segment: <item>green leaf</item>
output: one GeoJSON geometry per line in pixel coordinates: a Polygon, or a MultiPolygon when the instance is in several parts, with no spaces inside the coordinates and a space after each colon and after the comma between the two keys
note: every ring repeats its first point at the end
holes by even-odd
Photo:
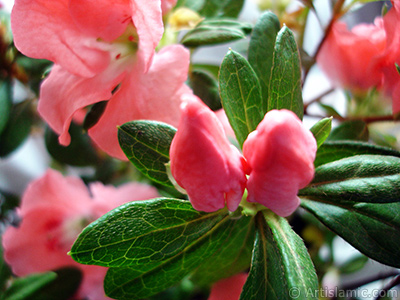
{"type": "Polygon", "coordinates": [[[99,120],[103,114],[107,106],[108,102],[108,100],[104,100],[106,101],[101,101],[96,103],[92,105],[89,111],[86,115],[83,124],[83,129],[88,130],[96,124],[99,120]]]}
{"type": "Polygon", "coordinates": [[[191,277],[192,281],[200,285],[207,285],[215,282],[221,279],[232,276],[247,269],[250,265],[251,258],[254,240],[254,228],[253,219],[248,218],[249,224],[245,225],[241,228],[237,230],[236,234],[231,236],[228,242],[217,252],[201,265],[191,277]]]}
{"type": "Polygon", "coordinates": [[[343,264],[339,266],[339,270],[341,274],[349,274],[353,273],[362,269],[368,261],[368,257],[365,256],[360,254],[353,258],[347,261],[343,264]]]}
{"type": "Polygon", "coordinates": [[[31,299],[32,295],[45,286],[56,279],[57,275],[53,272],[48,272],[46,273],[41,273],[30,275],[26,277],[20,278],[14,280],[11,285],[6,291],[5,296],[5,300],[24,300],[31,299]]]}
{"type": "Polygon", "coordinates": [[[367,124],[363,121],[359,120],[348,121],[344,122],[332,130],[332,131],[327,140],[331,141],[346,140],[351,140],[368,141],[369,136],[367,124]]]}
{"type": "Polygon", "coordinates": [[[45,132],[45,144],[48,151],[51,156],[58,161],[62,163],[74,166],[85,166],[94,165],[99,163],[99,158],[96,151],[93,146],[92,142],[88,135],[84,131],[82,127],[73,122],[70,123],[69,133],[71,137],[71,143],[67,146],[63,146],[59,144],[58,139],[58,135],[54,132],[47,125],[45,132]]]}
{"type": "Polygon", "coordinates": [[[315,123],[310,130],[314,136],[317,142],[317,146],[318,148],[322,145],[329,135],[331,130],[332,118],[325,118],[315,123]]]}
{"type": "Polygon", "coordinates": [[[245,0],[178,0],[176,7],[184,6],[189,8],[198,12],[203,16],[208,18],[217,17],[219,18],[224,17],[236,18],[239,14],[242,9],[245,0]]]}
{"type": "Polygon", "coordinates": [[[361,252],[371,258],[382,263],[398,268],[400,267],[400,203],[377,204],[352,202],[348,201],[342,202],[321,203],[305,199],[302,199],[301,206],[316,216],[325,225],[361,252]]]}
{"type": "Polygon", "coordinates": [[[11,81],[9,80],[2,80],[0,83],[0,135],[6,126],[11,111],[12,105],[12,90],[11,81]]]}
{"type": "Polygon", "coordinates": [[[256,217],[256,226],[257,230],[253,255],[252,264],[248,278],[245,284],[241,295],[240,300],[267,299],[275,299],[279,300],[286,299],[318,299],[317,290],[318,292],[318,279],[310,257],[304,244],[300,237],[292,230],[286,219],[277,216],[271,212],[264,211],[264,217],[260,212],[256,217]]]}
{"type": "Polygon", "coordinates": [[[273,57],[275,49],[275,45],[276,37],[280,29],[280,22],[276,15],[269,11],[262,14],[258,20],[252,32],[248,53],[248,60],[258,77],[262,91],[262,110],[263,116],[268,110],[269,88],[273,63],[273,57]]]}
{"type": "Polygon", "coordinates": [[[113,210],[86,227],[75,242],[70,252],[73,259],[82,264],[91,264],[109,267],[122,267],[127,266],[140,267],[151,264],[160,264],[165,260],[175,256],[186,248],[200,239],[219,226],[226,216],[220,212],[206,213],[197,211],[192,207],[191,202],[177,199],[160,198],[146,201],[136,201],[125,204],[113,210]]]}
{"type": "Polygon", "coordinates": [[[188,32],[182,39],[181,42],[184,46],[189,47],[195,47],[208,45],[212,45],[229,42],[245,38],[247,33],[248,34],[251,32],[252,28],[251,24],[230,20],[216,19],[218,20],[208,20],[206,19],[200,23],[193,29],[188,32]]]}
{"type": "Polygon", "coordinates": [[[324,104],[320,102],[318,102],[318,104],[326,113],[328,115],[335,117],[341,117],[341,116],[337,110],[333,107],[329,105],[324,104]]]}
{"type": "Polygon", "coordinates": [[[118,137],[121,148],[127,157],[144,175],[158,183],[167,186],[173,186],[168,177],[165,164],[169,162],[169,149],[173,138],[176,132],[175,128],[167,124],[154,121],[133,121],[124,124],[118,128],[118,137]]]}
{"type": "Polygon", "coordinates": [[[371,155],[357,155],[325,164],[316,168],[314,178],[311,184],[307,187],[299,191],[299,195],[311,199],[330,202],[343,201],[381,203],[400,202],[400,158],[391,156],[371,155]]]}
{"type": "Polygon", "coordinates": [[[268,111],[274,109],[287,109],[293,111],[301,120],[303,116],[303,107],[300,58],[295,39],[293,34],[289,28],[285,26],[283,26],[277,35],[276,39],[274,55],[273,56],[273,67],[269,84],[269,88],[268,111]]]}
{"type": "Polygon", "coordinates": [[[217,80],[208,72],[204,70],[200,69],[194,69],[189,75],[189,84],[192,89],[194,94],[196,95],[214,111],[218,110],[218,109],[222,108],[221,101],[219,94],[219,89],[217,80]]]}
{"type": "Polygon", "coordinates": [[[368,144],[368,143],[353,141],[337,141],[331,142],[327,141],[318,149],[316,158],[314,162],[315,167],[334,161],[344,158],[357,155],[369,154],[382,155],[388,155],[393,156],[400,157],[400,152],[397,151],[390,148],[368,144]]]}
{"type": "Polygon", "coordinates": [[[1,236],[0,238],[0,299],[4,299],[5,297],[4,295],[5,289],[12,274],[11,270],[7,264],[4,259],[4,250],[2,246],[1,240],[1,236]]]}
{"type": "Polygon", "coordinates": [[[247,217],[232,219],[228,215],[224,215],[223,219],[213,229],[209,231],[195,242],[189,245],[174,256],[155,264],[147,264],[139,266],[134,266],[122,268],[110,268],[106,276],[104,284],[106,294],[110,297],[123,300],[130,300],[146,298],[160,292],[177,283],[192,272],[206,261],[210,257],[221,250],[238,231],[249,225],[249,218],[247,217]]]}
{"type": "Polygon", "coordinates": [[[261,103],[261,91],[258,79],[250,65],[240,54],[230,49],[222,62],[219,76],[220,92],[223,106],[229,121],[234,131],[238,141],[241,146],[246,139],[249,133],[256,129],[257,125],[263,120],[264,114],[260,111],[261,103]]]}
{"type": "Polygon", "coordinates": [[[25,140],[29,136],[30,130],[34,120],[34,111],[31,104],[31,101],[28,100],[21,103],[16,104],[12,107],[7,124],[3,130],[0,136],[0,157],[4,157],[8,155],[19,147],[25,140]]]}

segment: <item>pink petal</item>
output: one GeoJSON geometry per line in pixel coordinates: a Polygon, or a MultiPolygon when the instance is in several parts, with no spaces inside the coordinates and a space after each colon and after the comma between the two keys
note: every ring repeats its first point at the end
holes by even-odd
{"type": "Polygon", "coordinates": [[[56,133],[61,134],[60,139],[60,144],[67,145],[70,143],[70,137],[68,131],[70,123],[75,112],[88,105],[104,100],[110,99],[112,95],[112,91],[122,79],[124,75],[119,65],[115,63],[109,65],[105,71],[92,78],[85,78],[76,76],[68,72],[59,66],[55,65],[50,74],[42,84],[40,92],[40,99],[38,109],[40,114],[56,133]]]}
{"type": "Polygon", "coordinates": [[[250,133],[243,146],[243,154],[250,166],[251,170],[247,185],[249,202],[257,202],[267,207],[277,214],[284,217],[290,215],[299,206],[299,200],[297,196],[298,190],[304,187],[312,180],[314,173],[314,167],[313,162],[315,158],[317,148],[315,139],[309,130],[305,128],[299,119],[293,112],[286,110],[272,110],[266,114],[263,120],[254,132],[250,133]]]}
{"type": "Polygon", "coordinates": [[[105,0],[69,0],[69,10],[74,20],[81,31],[90,36],[101,38],[107,41],[111,41],[119,37],[125,30],[128,24],[131,20],[132,13],[129,0],[115,0],[111,1],[105,0]]]}
{"type": "Polygon", "coordinates": [[[191,92],[184,84],[187,77],[189,62],[189,52],[181,46],[173,45],[162,49],[159,53],[154,56],[153,62],[149,70],[146,74],[138,68],[132,68],[131,74],[127,75],[122,83],[120,88],[113,96],[109,102],[105,112],[97,124],[89,130],[89,134],[99,147],[110,155],[126,161],[126,157],[120,148],[117,135],[117,126],[121,125],[129,121],[142,119],[149,120],[155,120],[167,123],[176,126],[178,122],[180,114],[179,107],[182,101],[182,95],[191,92]]]}
{"type": "Polygon", "coordinates": [[[178,130],[172,142],[170,150],[170,157],[171,173],[179,185],[187,191],[190,200],[194,208],[198,210],[209,212],[215,211],[224,207],[226,203],[230,211],[236,210],[241,200],[244,190],[246,182],[246,178],[243,166],[243,160],[238,150],[231,145],[226,138],[221,124],[213,112],[205,105],[195,99],[188,101],[183,108],[178,130]]]}
{"type": "Polygon", "coordinates": [[[233,276],[219,281],[215,283],[212,287],[208,300],[239,300],[242,289],[247,279],[248,275],[244,273],[240,273],[233,276]]]}
{"type": "Polygon", "coordinates": [[[137,31],[139,38],[139,48],[138,55],[145,63],[146,70],[150,67],[151,59],[155,49],[159,42],[163,34],[164,28],[162,19],[161,4],[160,0],[154,0],[150,1],[146,0],[130,0],[132,9],[132,19],[137,31]]]}
{"type": "Polygon", "coordinates": [[[162,0],[161,2],[162,14],[164,15],[168,13],[176,4],[177,0],[162,0]]]}
{"type": "Polygon", "coordinates": [[[15,45],[22,53],[32,58],[47,59],[56,63],[62,66],[71,73],[86,77],[91,77],[105,69],[108,64],[110,59],[108,53],[103,51],[99,48],[100,44],[96,41],[96,37],[90,36],[81,32],[72,19],[68,9],[68,0],[16,0],[12,11],[11,22],[15,45]]]}
{"type": "Polygon", "coordinates": [[[149,185],[141,183],[129,183],[122,185],[118,187],[110,186],[105,186],[100,183],[90,183],[90,189],[93,196],[94,201],[93,206],[93,213],[96,219],[111,210],[125,203],[132,202],[130,201],[145,200],[160,197],[157,189],[149,185]]]}

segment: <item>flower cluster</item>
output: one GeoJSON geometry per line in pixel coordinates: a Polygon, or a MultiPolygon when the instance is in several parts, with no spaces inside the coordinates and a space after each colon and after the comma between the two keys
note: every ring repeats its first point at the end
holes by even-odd
{"type": "Polygon", "coordinates": [[[104,294],[102,284],[107,268],[96,266],[81,265],[76,262],[67,254],[76,238],[85,226],[112,209],[129,201],[142,200],[153,198],[159,195],[155,188],[144,184],[136,183],[129,183],[116,188],[112,186],[105,186],[100,183],[93,183],[87,188],[81,179],[73,177],[64,177],[59,173],[50,169],[44,176],[32,182],[24,193],[18,214],[22,221],[18,227],[8,227],[3,236],[4,257],[6,261],[12,268],[14,274],[22,276],[37,272],[48,271],[67,266],[73,266],[79,268],[83,273],[83,281],[78,292],[78,297],[94,300],[109,299],[104,294]]]}
{"type": "Polygon", "coordinates": [[[376,17],[374,24],[360,24],[349,30],[344,22],[338,20],[334,23],[330,32],[322,46],[317,58],[318,63],[335,85],[350,89],[355,92],[364,91],[373,87],[383,91],[392,98],[392,106],[393,114],[400,113],[400,75],[395,64],[400,64],[400,36],[397,29],[400,23],[400,3],[397,1],[392,1],[392,8],[388,11],[384,17],[376,17]]]}
{"type": "Polygon", "coordinates": [[[293,112],[286,110],[273,110],[267,113],[255,131],[251,132],[243,146],[243,156],[226,138],[222,125],[214,113],[205,105],[194,99],[186,102],[182,109],[182,114],[177,133],[172,142],[170,151],[171,167],[171,173],[178,184],[187,191],[190,201],[195,209],[210,212],[220,209],[226,205],[230,211],[235,211],[240,204],[245,188],[249,191],[247,201],[252,202],[258,202],[281,216],[288,216],[297,208],[300,202],[297,196],[298,190],[306,186],[312,179],[314,175],[314,161],[317,147],[314,137],[293,112]]]}

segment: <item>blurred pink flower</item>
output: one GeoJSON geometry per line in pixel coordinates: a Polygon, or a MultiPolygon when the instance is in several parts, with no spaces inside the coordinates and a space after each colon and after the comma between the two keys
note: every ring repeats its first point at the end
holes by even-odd
{"type": "Polygon", "coordinates": [[[299,206],[299,200],[297,194],[298,190],[304,187],[312,180],[314,173],[314,167],[313,163],[317,148],[315,139],[293,112],[286,110],[273,110],[267,113],[262,121],[254,132],[250,133],[244,144],[242,156],[238,150],[228,143],[222,125],[213,112],[205,105],[199,102],[191,101],[183,107],[181,119],[170,149],[170,163],[172,175],[178,184],[185,189],[194,208],[202,211],[211,212],[222,208],[226,205],[230,211],[236,210],[241,200],[245,187],[248,189],[248,202],[258,202],[281,216],[288,216],[299,206]],[[250,177],[246,181],[246,173],[250,177]]]}
{"type": "Polygon", "coordinates": [[[294,212],[300,204],[300,200],[297,196],[298,191],[306,186],[313,179],[314,173],[314,161],[316,154],[317,146],[315,138],[309,130],[305,127],[301,121],[292,111],[284,110],[272,110],[268,112],[258,126],[256,130],[250,133],[243,145],[243,154],[247,161],[250,171],[247,186],[249,202],[257,202],[267,207],[280,216],[286,217],[294,212]]]}
{"type": "Polygon", "coordinates": [[[244,273],[240,273],[233,276],[219,281],[215,283],[212,287],[208,300],[239,300],[242,289],[247,279],[248,274],[244,273]]]}
{"type": "Polygon", "coordinates": [[[99,1],[85,0],[16,0],[12,13],[12,26],[16,47],[27,56],[52,60],[55,64],[50,74],[41,86],[38,110],[42,117],[60,136],[60,143],[67,146],[70,142],[68,130],[72,118],[79,109],[104,100],[109,100],[105,113],[95,127],[89,130],[89,134],[102,150],[115,157],[126,159],[118,143],[116,126],[135,119],[152,119],[177,125],[180,113],[179,107],[182,94],[191,92],[185,84],[189,63],[189,52],[180,45],[168,46],[155,55],[155,49],[163,34],[162,12],[161,5],[167,11],[176,1],[159,2],[159,0],[149,1],[137,0],[99,1]]]}
{"type": "Polygon", "coordinates": [[[170,150],[171,166],[171,172],[177,183],[187,191],[190,200],[194,208],[198,210],[209,212],[215,211],[222,208],[227,204],[229,210],[232,211],[236,210],[241,200],[245,188],[246,180],[244,169],[244,161],[242,156],[238,150],[228,142],[223,128],[216,115],[204,104],[194,96],[182,107],[182,115],[179,123],[178,130],[172,142],[170,150]]]}
{"type": "Polygon", "coordinates": [[[376,17],[374,24],[362,24],[355,26],[352,30],[348,30],[345,23],[338,21],[334,24],[317,57],[317,61],[322,70],[326,73],[335,86],[340,86],[352,90],[356,93],[374,87],[392,97],[392,106],[394,115],[400,112],[400,76],[396,69],[395,63],[400,64],[400,35],[397,29],[400,24],[400,2],[396,1],[392,1],[392,7],[384,17],[376,17]]]}
{"type": "Polygon", "coordinates": [[[67,254],[78,235],[85,226],[112,209],[129,201],[142,200],[158,197],[156,189],[150,186],[138,183],[129,183],[119,187],[105,186],[100,183],[93,183],[87,188],[81,179],[73,177],[64,177],[59,173],[50,169],[44,176],[32,182],[24,193],[18,213],[23,220],[18,228],[8,227],[3,236],[3,243],[5,260],[11,266],[13,273],[19,276],[24,276],[31,273],[47,271],[67,266],[73,266],[79,268],[83,273],[83,281],[78,293],[79,297],[93,300],[108,299],[104,294],[103,283],[107,268],[96,266],[82,265],[76,262],[67,254]]]}

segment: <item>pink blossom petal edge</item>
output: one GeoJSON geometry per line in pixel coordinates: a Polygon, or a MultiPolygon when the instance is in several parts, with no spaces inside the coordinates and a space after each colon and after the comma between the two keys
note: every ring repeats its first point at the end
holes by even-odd
{"type": "Polygon", "coordinates": [[[219,281],[215,283],[212,287],[208,300],[239,300],[242,289],[247,279],[248,274],[244,273],[240,273],[233,276],[219,281]]]}
{"type": "Polygon", "coordinates": [[[298,190],[304,187],[312,180],[314,173],[314,167],[313,162],[315,158],[317,147],[315,139],[310,131],[304,127],[302,123],[293,112],[286,110],[272,110],[266,114],[262,122],[258,125],[256,130],[250,133],[243,146],[243,154],[246,159],[251,170],[249,175],[247,187],[248,191],[248,201],[260,203],[279,215],[285,217],[293,213],[299,204],[299,200],[297,196],[298,190]]]}
{"type": "Polygon", "coordinates": [[[246,183],[246,178],[244,170],[244,160],[239,151],[230,144],[226,137],[222,126],[215,114],[204,104],[194,96],[193,100],[188,100],[182,108],[182,115],[179,123],[178,130],[172,142],[170,150],[170,159],[171,173],[179,185],[187,191],[189,199],[196,210],[211,212],[221,209],[226,205],[230,211],[236,210],[241,200],[246,183]]]}

